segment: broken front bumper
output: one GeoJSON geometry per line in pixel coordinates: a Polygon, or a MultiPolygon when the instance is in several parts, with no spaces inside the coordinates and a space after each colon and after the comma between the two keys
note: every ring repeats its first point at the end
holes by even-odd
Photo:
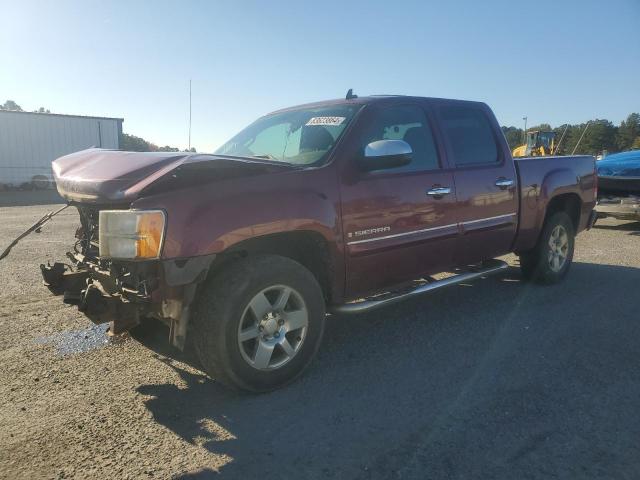
{"type": "Polygon", "coordinates": [[[112,333],[118,333],[130,329],[139,323],[141,317],[152,317],[162,320],[170,326],[170,339],[172,344],[179,348],[184,348],[191,304],[198,284],[205,280],[216,255],[209,255],[182,259],[118,262],[89,259],[78,253],[67,253],[71,265],[57,262],[52,265],[40,265],[45,285],[56,295],[63,295],[64,302],[77,305],[80,310],[95,323],[111,322],[112,333]]]}

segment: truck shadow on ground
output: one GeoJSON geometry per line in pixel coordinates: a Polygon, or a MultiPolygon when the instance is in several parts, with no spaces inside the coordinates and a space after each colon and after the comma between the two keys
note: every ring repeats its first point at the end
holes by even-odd
{"type": "MultiPolygon", "coordinates": [[[[230,460],[219,472],[229,478],[475,478],[589,477],[640,474],[638,398],[640,394],[640,373],[637,368],[640,353],[637,290],[640,268],[575,263],[566,281],[550,288],[522,283],[518,270],[512,268],[502,276],[453,287],[370,314],[328,319],[327,334],[317,360],[301,379],[283,390],[261,395],[234,394],[202,374],[186,369],[180,362],[198,365],[192,358],[163,347],[167,337],[147,331],[138,339],[157,351],[159,359],[177,371],[187,388],[171,384],[139,386],[139,392],[150,397],[144,402],[156,421],[188,442],[230,460]]],[[[216,478],[219,473],[205,464],[201,469],[175,478],[192,479],[216,478]]]]}

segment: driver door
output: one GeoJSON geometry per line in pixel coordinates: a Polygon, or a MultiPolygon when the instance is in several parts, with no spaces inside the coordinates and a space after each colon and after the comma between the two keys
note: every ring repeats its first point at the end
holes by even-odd
{"type": "Polygon", "coordinates": [[[456,197],[452,172],[444,162],[444,156],[436,143],[428,116],[420,104],[404,104],[368,108],[362,121],[356,155],[361,155],[368,143],[379,140],[404,140],[412,147],[412,162],[405,166],[369,172],[358,171],[355,161],[350,161],[341,182],[343,228],[347,262],[347,297],[353,297],[379,291],[443,269],[451,265],[458,229],[455,215],[456,197]],[[432,194],[439,187],[440,196],[432,194]]]}

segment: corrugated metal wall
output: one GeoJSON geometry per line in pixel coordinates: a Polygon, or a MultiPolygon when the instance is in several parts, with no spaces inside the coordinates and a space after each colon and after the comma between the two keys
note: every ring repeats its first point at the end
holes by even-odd
{"type": "Polygon", "coordinates": [[[85,117],[5,111],[0,111],[0,184],[17,186],[31,182],[36,175],[43,175],[52,180],[51,162],[61,156],[91,147],[119,149],[120,119],[85,117]]]}

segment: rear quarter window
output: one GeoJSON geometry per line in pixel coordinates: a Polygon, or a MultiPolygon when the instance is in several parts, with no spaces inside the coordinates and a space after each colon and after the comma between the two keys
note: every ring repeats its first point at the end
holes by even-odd
{"type": "Polygon", "coordinates": [[[456,106],[442,106],[439,110],[444,135],[447,137],[454,156],[455,165],[463,166],[496,163],[499,161],[498,150],[492,128],[488,118],[482,110],[476,107],[456,106]]]}

